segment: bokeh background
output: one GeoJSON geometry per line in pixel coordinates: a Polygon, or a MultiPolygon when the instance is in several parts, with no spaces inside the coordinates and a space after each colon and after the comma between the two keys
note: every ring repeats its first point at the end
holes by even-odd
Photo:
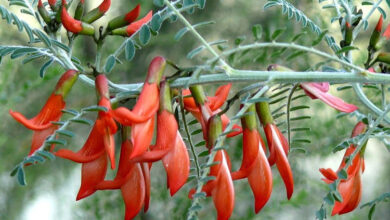
{"type": "MultiPolygon", "coordinates": [[[[23,187],[18,184],[16,179],[10,176],[11,171],[28,153],[32,132],[15,122],[8,114],[9,109],[17,110],[31,117],[37,113],[45,102],[63,69],[57,65],[51,66],[43,79],[39,77],[39,69],[43,62],[37,61],[22,65],[21,60],[12,60],[7,57],[2,60],[0,70],[0,219],[25,219],[29,220],[42,219],[66,220],[71,219],[123,219],[124,207],[120,191],[101,191],[81,201],[75,201],[80,181],[80,165],[58,158],[41,165],[26,167],[26,178],[28,185],[23,187]]],[[[311,108],[299,113],[312,116],[310,120],[303,121],[301,125],[310,127],[312,131],[294,135],[309,138],[311,142],[297,147],[304,149],[290,152],[289,159],[294,173],[295,191],[291,200],[287,202],[283,183],[275,167],[273,168],[274,186],[271,199],[259,214],[255,215],[253,211],[253,197],[246,179],[235,182],[236,201],[234,212],[231,219],[314,219],[328,188],[321,180],[320,167],[337,169],[344,152],[332,153],[332,148],[348,137],[356,121],[354,117],[335,118],[338,112],[319,101],[303,98],[299,102],[309,104],[311,108]]],[[[245,43],[253,42],[252,26],[259,23],[262,27],[262,41],[269,41],[276,30],[284,30],[276,40],[290,42],[297,34],[303,35],[297,42],[308,46],[317,36],[308,29],[282,15],[280,8],[274,8],[264,11],[263,6],[266,1],[250,0],[243,1],[227,0],[208,1],[205,9],[186,16],[192,23],[213,20],[217,23],[199,29],[200,33],[209,41],[224,39],[229,40],[225,46],[233,47],[238,38],[245,43]]],[[[185,59],[185,55],[200,44],[188,33],[178,42],[174,40],[175,33],[182,28],[182,24],[165,22],[157,37],[153,37],[151,43],[137,53],[134,60],[116,66],[109,77],[113,82],[123,83],[142,82],[149,62],[155,55],[162,55],[181,66],[201,65],[206,52],[192,60],[185,59]]],[[[165,185],[165,176],[161,163],[156,163],[152,170],[152,189],[150,210],[145,214],[141,213],[136,219],[183,219],[191,203],[187,196],[188,190],[196,185],[194,181],[190,182],[171,199],[165,185]]],[[[390,154],[383,144],[376,140],[370,140],[365,154],[366,170],[362,176],[363,184],[363,193],[361,204],[368,202],[385,192],[390,192],[390,154]]],[[[284,51],[267,49],[255,51],[228,58],[233,66],[246,69],[264,69],[271,63],[285,64],[297,70],[318,69],[317,64],[321,59],[312,55],[304,54],[289,60],[285,59],[295,51],[284,51]]],[[[305,13],[323,29],[328,29],[338,42],[341,38],[338,23],[329,24],[334,12],[328,9],[321,9],[321,5],[315,0],[290,1],[305,13]]],[[[95,104],[95,90],[81,82],[77,82],[67,99],[67,106],[76,109],[95,104]]],[[[141,16],[149,10],[157,10],[150,1],[130,0],[114,1],[110,12],[95,25],[100,25],[116,15],[124,13],[138,3],[142,6],[141,16]]],[[[26,45],[27,39],[24,34],[17,32],[16,27],[0,20],[0,45],[26,45]]],[[[94,61],[95,47],[91,39],[80,37],[75,41],[74,54],[85,63],[94,61]]],[[[353,52],[354,60],[357,64],[363,63],[366,55],[365,51],[372,28],[379,16],[377,11],[371,18],[369,30],[358,37],[357,44],[361,49],[353,52]]],[[[78,137],[68,140],[68,147],[75,150],[82,146],[89,132],[89,126],[76,124],[69,128],[76,133],[78,137]]],[[[239,137],[229,141],[229,150],[233,163],[233,170],[239,168],[241,157],[241,142],[239,137]]],[[[211,198],[202,201],[203,208],[199,215],[200,219],[215,219],[215,212],[211,198]]],[[[118,47],[123,40],[120,36],[107,40],[103,49],[104,59],[118,47]]],[[[357,208],[353,213],[334,217],[330,219],[367,219],[368,209],[357,208]]],[[[377,207],[374,219],[390,219],[390,203],[381,203],[377,207]]],[[[331,92],[357,105],[362,106],[354,96],[352,90],[336,91],[337,86],[333,86],[331,92]]],[[[380,100],[378,91],[366,89],[367,94],[376,101],[380,100]]],[[[331,52],[323,41],[316,48],[331,52]]],[[[100,1],[86,1],[89,8],[93,8],[100,1]]],[[[206,87],[211,95],[217,85],[210,85],[206,87]]],[[[2,6],[8,6],[7,0],[0,0],[2,6]]],[[[390,14],[389,8],[383,3],[383,8],[390,14]]],[[[110,171],[108,176],[113,177],[116,172],[110,171]]],[[[18,9],[14,7],[10,9],[17,14],[18,9]]],[[[235,91],[244,85],[235,85],[235,91]]],[[[281,103],[271,106],[275,110],[281,103]]],[[[89,118],[94,119],[96,115],[90,114],[89,118]]],[[[338,69],[334,63],[327,64],[338,69]]],[[[228,113],[233,116],[234,109],[228,113]]],[[[363,7],[364,12],[370,7],[363,7]]],[[[284,121],[282,116],[278,122],[284,121]]],[[[367,111],[362,107],[361,112],[367,111]]]]}

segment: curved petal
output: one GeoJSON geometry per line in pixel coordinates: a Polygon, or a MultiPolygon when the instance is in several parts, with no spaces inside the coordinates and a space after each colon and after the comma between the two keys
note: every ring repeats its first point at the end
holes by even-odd
{"type": "Polygon", "coordinates": [[[152,11],[149,11],[147,15],[139,20],[134,22],[127,26],[126,31],[128,35],[129,36],[133,35],[136,32],[146,23],[147,23],[152,19],[152,15],[153,15],[152,11]]]}
{"type": "Polygon", "coordinates": [[[354,177],[353,182],[353,186],[351,194],[352,194],[348,202],[344,207],[344,208],[337,213],[340,214],[344,214],[352,211],[357,207],[360,202],[362,194],[361,180],[360,176],[360,172],[358,172],[357,176],[354,177]]]}
{"type": "Polygon", "coordinates": [[[82,171],[81,184],[76,200],[79,200],[89,196],[94,193],[97,189],[96,190],[96,185],[100,182],[104,180],[106,174],[107,168],[107,158],[105,154],[104,154],[96,160],[93,161],[88,163],[83,163],[82,167],[82,171]]]}
{"type": "Polygon", "coordinates": [[[217,211],[217,220],[225,220],[229,219],[233,211],[234,207],[234,190],[233,183],[227,163],[224,155],[222,151],[218,151],[216,157],[215,161],[220,161],[220,166],[216,180],[216,184],[211,193],[212,195],[213,201],[217,211]]]}
{"type": "Polygon", "coordinates": [[[285,184],[287,193],[287,198],[290,199],[293,193],[294,184],[292,172],[286,155],[283,148],[281,140],[279,134],[278,136],[277,128],[275,125],[271,125],[272,134],[273,140],[272,138],[273,143],[273,147],[275,151],[276,159],[276,164],[280,174],[285,184]]]}
{"type": "Polygon", "coordinates": [[[251,171],[248,177],[248,180],[255,198],[255,212],[258,213],[264,206],[268,201],[271,195],[272,191],[272,172],[265,154],[261,146],[259,146],[258,156],[251,169],[251,171]]]}
{"type": "Polygon", "coordinates": [[[208,97],[209,105],[211,110],[214,111],[220,108],[225,102],[229,94],[232,84],[230,82],[229,84],[221,86],[216,90],[215,94],[216,95],[212,97],[208,97]]]}
{"type": "Polygon", "coordinates": [[[173,196],[186,182],[188,178],[190,169],[190,164],[188,152],[184,142],[178,130],[177,132],[175,145],[167,156],[163,158],[163,163],[169,166],[164,168],[167,170],[167,178],[168,184],[170,191],[170,195],[173,196]]]}
{"type": "Polygon", "coordinates": [[[52,125],[52,126],[46,129],[39,131],[35,131],[32,138],[32,143],[30,147],[30,151],[28,155],[30,156],[43,145],[48,136],[52,135],[58,127],[57,125],[52,125]]]}
{"type": "Polygon", "coordinates": [[[345,102],[341,99],[332,95],[322,91],[310,83],[301,83],[301,87],[306,91],[308,92],[333,108],[334,108],[340,111],[349,113],[354,111],[358,109],[355,105],[351,104],[345,102]]]}
{"type": "Polygon", "coordinates": [[[259,134],[257,130],[255,129],[250,130],[246,128],[244,128],[243,135],[243,156],[242,163],[240,169],[241,170],[245,170],[250,168],[256,160],[258,158],[259,146],[260,141],[259,138],[259,134]]]}
{"type": "Polygon", "coordinates": [[[147,151],[152,140],[153,136],[154,124],[155,120],[154,116],[147,121],[143,123],[133,125],[132,127],[131,140],[134,146],[133,151],[130,156],[130,159],[141,155],[147,151]]]}
{"type": "Polygon", "coordinates": [[[41,110],[35,117],[31,119],[27,119],[25,116],[18,112],[15,112],[11,110],[9,112],[12,117],[17,121],[22,124],[27,128],[33,130],[41,130],[46,129],[52,126],[52,121],[57,121],[61,118],[62,112],[61,110],[65,107],[65,103],[63,99],[62,95],[57,95],[53,93],[49,98],[46,103],[41,110]]]}
{"type": "Polygon", "coordinates": [[[125,220],[129,220],[132,219],[138,214],[142,207],[144,203],[145,197],[145,183],[142,171],[140,165],[141,164],[135,164],[135,165],[130,171],[131,174],[129,178],[123,186],[121,187],[121,191],[122,195],[125,205],[125,220]]]}
{"type": "Polygon", "coordinates": [[[324,169],[325,168],[320,168],[319,170],[326,179],[326,180],[330,180],[332,182],[336,180],[337,178],[338,180],[338,177],[336,173],[331,169],[330,168],[324,169]]]}

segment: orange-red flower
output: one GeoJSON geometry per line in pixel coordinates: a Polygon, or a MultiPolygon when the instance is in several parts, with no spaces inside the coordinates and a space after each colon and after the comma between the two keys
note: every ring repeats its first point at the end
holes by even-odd
{"type": "Polygon", "coordinates": [[[134,146],[134,149],[131,154],[130,159],[141,155],[146,152],[150,145],[153,137],[153,131],[155,119],[154,115],[157,111],[159,106],[159,83],[164,71],[166,64],[164,57],[155,57],[152,61],[149,67],[148,72],[143,89],[135,106],[132,111],[125,108],[121,107],[113,111],[114,118],[123,125],[132,126],[131,139],[134,146]]]}
{"type": "MultiPolygon", "coordinates": [[[[224,150],[218,150],[214,158],[214,162],[217,164],[210,167],[210,171],[209,176],[214,176],[216,179],[208,181],[203,187],[202,191],[206,193],[207,196],[212,196],[214,204],[216,208],[217,212],[217,220],[224,220],[229,219],[233,211],[234,207],[235,193],[234,194],[233,180],[230,173],[230,161],[227,152],[224,150]]],[[[218,137],[222,132],[222,121],[218,115],[214,115],[209,119],[208,126],[208,139],[210,144],[209,149],[212,149],[218,137]]],[[[191,199],[196,189],[192,189],[189,193],[189,196],[191,199]]]]}
{"type": "Polygon", "coordinates": [[[37,150],[41,147],[47,137],[51,135],[58,127],[57,125],[53,125],[52,122],[56,122],[60,119],[62,115],[62,111],[65,107],[65,103],[64,99],[69,92],[76,80],[78,76],[77,71],[73,70],[68,70],[62,75],[57,84],[53,92],[50,96],[46,103],[41,110],[36,116],[31,119],[27,119],[25,116],[18,112],[15,112],[11,110],[9,112],[12,117],[17,121],[29,129],[34,130],[31,147],[30,150],[29,155],[31,155],[37,150]]]}
{"type": "MultiPolygon", "coordinates": [[[[360,201],[362,193],[361,178],[361,173],[364,172],[364,164],[363,153],[365,145],[362,150],[353,159],[352,164],[348,167],[347,172],[347,178],[341,180],[338,186],[338,190],[342,198],[342,202],[336,201],[335,205],[332,211],[332,216],[337,214],[341,215],[349,212],[355,209],[358,205],[360,201]]],[[[324,176],[323,181],[330,184],[338,179],[338,172],[345,168],[346,164],[346,159],[349,158],[356,148],[352,143],[347,149],[345,153],[342,161],[336,173],[332,169],[328,168],[328,169],[321,168],[320,171],[324,176]]],[[[362,122],[358,122],[353,131],[351,137],[355,137],[356,136],[363,133],[366,129],[366,125],[362,122]]]]}
{"type": "MultiPolygon", "coordinates": [[[[210,117],[220,112],[220,108],[225,102],[230,92],[231,84],[221,86],[217,89],[214,96],[210,97],[211,96],[205,97],[203,92],[200,86],[199,86],[194,89],[199,90],[200,99],[204,99],[204,100],[197,100],[203,104],[198,104],[193,97],[185,97],[183,100],[184,104],[184,108],[192,114],[198,121],[202,127],[204,139],[207,140],[207,123],[210,117]]],[[[233,137],[241,133],[242,133],[242,128],[235,124],[233,127],[233,131],[228,134],[227,137],[233,137]]],[[[221,117],[223,129],[224,130],[230,121],[226,114],[223,114],[221,117]]],[[[183,90],[183,96],[193,95],[190,90],[183,90]]]]}
{"type": "Polygon", "coordinates": [[[255,198],[255,212],[258,213],[267,202],[271,196],[272,188],[272,176],[271,169],[265,154],[265,145],[257,129],[257,126],[255,112],[255,106],[251,105],[247,112],[253,113],[242,118],[243,132],[243,157],[241,166],[239,170],[231,174],[233,180],[247,178],[250,185],[255,198]]]}
{"type": "Polygon", "coordinates": [[[283,180],[286,187],[287,194],[287,198],[290,199],[293,193],[294,184],[292,172],[288,160],[287,156],[289,151],[289,146],[287,141],[276,125],[274,124],[272,116],[270,112],[268,103],[264,102],[260,102],[256,104],[256,109],[265,132],[270,153],[268,159],[269,163],[271,166],[276,163],[276,165],[283,180]]]}
{"type": "Polygon", "coordinates": [[[120,158],[118,170],[116,176],[113,180],[107,180],[101,181],[96,185],[96,189],[100,190],[115,189],[121,189],[123,199],[125,203],[125,219],[131,219],[135,217],[139,212],[143,205],[145,210],[147,210],[149,201],[150,191],[150,183],[149,168],[147,163],[139,163],[130,161],[129,157],[133,149],[133,146],[130,139],[130,127],[123,127],[124,141],[122,142],[120,158]]]}
{"type": "Polygon", "coordinates": [[[60,149],[54,155],[77,162],[82,163],[82,173],[81,186],[77,196],[77,200],[84,198],[92,194],[97,190],[96,185],[101,181],[103,181],[106,173],[107,165],[107,155],[110,160],[112,169],[115,169],[115,148],[114,135],[117,131],[117,127],[112,115],[111,105],[109,97],[108,82],[106,76],[101,74],[96,77],[95,83],[99,99],[99,106],[105,107],[107,111],[99,111],[97,119],[87,140],[82,149],[75,153],[73,151],[66,149],[60,149]]]}

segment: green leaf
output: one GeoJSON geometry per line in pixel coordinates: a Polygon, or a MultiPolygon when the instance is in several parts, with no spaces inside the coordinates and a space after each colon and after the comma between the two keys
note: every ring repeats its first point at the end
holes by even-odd
{"type": "Polygon", "coordinates": [[[386,19],[387,15],[385,11],[380,7],[377,8],[382,15],[383,15],[383,19],[386,19]]]}
{"type": "Polygon", "coordinates": [[[114,67],[116,63],[116,59],[114,55],[110,55],[107,59],[104,69],[106,73],[110,73],[114,67]]]}
{"type": "Polygon", "coordinates": [[[203,46],[199,46],[201,47],[198,47],[194,49],[187,54],[187,58],[190,59],[191,59],[198,54],[206,47],[203,46]]]}
{"type": "Polygon", "coordinates": [[[33,29],[33,33],[48,47],[50,48],[52,45],[50,40],[48,36],[44,33],[38,29],[33,29]]]}
{"type": "Polygon", "coordinates": [[[150,41],[151,35],[149,27],[147,25],[143,25],[140,31],[140,33],[139,38],[142,45],[146,45],[150,41]]]}
{"type": "Polygon", "coordinates": [[[93,123],[94,122],[88,119],[78,118],[80,119],[71,119],[70,121],[82,124],[90,125],[90,127],[93,123]]]}
{"type": "Polygon", "coordinates": [[[236,38],[234,42],[236,46],[237,45],[240,45],[246,38],[246,36],[240,36],[236,38]]]}
{"type": "Polygon", "coordinates": [[[262,26],[260,24],[256,24],[252,27],[252,31],[253,37],[254,37],[256,41],[261,39],[262,35],[262,26]]]}
{"type": "Polygon", "coordinates": [[[128,40],[126,43],[125,48],[125,58],[127,61],[131,61],[134,58],[135,54],[135,49],[134,42],[132,40],[128,40]]]}
{"type": "Polygon", "coordinates": [[[275,40],[286,30],[283,28],[279,29],[278,29],[274,31],[271,37],[272,40],[275,40]]]}
{"type": "Polygon", "coordinates": [[[196,130],[192,132],[191,131],[191,135],[195,135],[201,133],[202,131],[202,129],[198,129],[196,130]]]}
{"type": "Polygon", "coordinates": [[[205,151],[204,151],[199,154],[198,153],[198,157],[204,157],[209,155],[209,151],[207,150],[205,151]]]}
{"type": "Polygon", "coordinates": [[[202,141],[198,142],[196,145],[195,143],[195,147],[198,147],[205,146],[206,142],[205,141],[202,141]]]}
{"type": "Polygon", "coordinates": [[[53,63],[54,59],[52,59],[52,58],[43,65],[42,66],[39,72],[40,77],[43,78],[48,67],[53,63]]]}
{"type": "Polygon", "coordinates": [[[333,191],[332,194],[335,200],[339,202],[342,202],[343,200],[341,194],[337,191],[333,191]]]}
{"type": "Polygon", "coordinates": [[[62,135],[69,137],[71,137],[71,138],[75,136],[76,135],[72,132],[67,130],[57,130],[56,133],[62,135]]]}
{"type": "Polygon", "coordinates": [[[30,157],[31,159],[35,161],[40,163],[44,163],[45,161],[44,157],[43,157],[39,155],[34,155],[30,157]]]}
{"type": "Polygon", "coordinates": [[[161,26],[163,21],[160,15],[161,14],[155,14],[152,18],[151,22],[150,26],[151,24],[151,30],[157,32],[160,30],[161,26]]]}
{"type": "Polygon", "coordinates": [[[324,199],[324,201],[328,204],[332,206],[335,202],[335,200],[331,193],[328,193],[324,199]]]}
{"type": "Polygon", "coordinates": [[[176,33],[174,37],[175,41],[179,41],[187,32],[189,29],[186,27],[185,27],[181,29],[176,33]]]}
{"type": "Polygon", "coordinates": [[[107,108],[102,106],[94,105],[95,106],[90,106],[82,109],[82,111],[92,112],[93,111],[101,111],[108,112],[108,109],[107,108]]]}
{"type": "Polygon", "coordinates": [[[346,46],[344,47],[340,50],[336,52],[336,54],[340,54],[351,51],[352,50],[358,50],[360,49],[354,46],[346,46]]]}
{"type": "Polygon", "coordinates": [[[153,0],[153,4],[158,7],[163,7],[164,5],[164,1],[162,0],[153,0]]]}
{"type": "Polygon", "coordinates": [[[25,173],[23,167],[19,167],[17,174],[17,178],[20,185],[24,186],[28,184],[26,182],[25,179],[25,173]]]}
{"type": "Polygon", "coordinates": [[[344,170],[346,169],[341,169],[338,173],[337,172],[338,178],[343,179],[347,179],[348,177],[348,175],[346,171],[344,170]]]}
{"type": "Polygon", "coordinates": [[[66,145],[67,142],[65,140],[59,139],[52,139],[54,140],[50,140],[46,141],[46,144],[50,144],[48,145],[55,144],[66,145]]]}
{"type": "Polygon", "coordinates": [[[77,114],[78,116],[79,112],[75,110],[71,109],[62,109],[61,111],[64,113],[76,116],[77,114]]]}
{"type": "Polygon", "coordinates": [[[51,160],[54,160],[55,158],[55,156],[51,153],[47,151],[43,150],[38,150],[40,151],[36,151],[36,154],[38,154],[42,156],[51,160]]]}
{"type": "Polygon", "coordinates": [[[193,198],[195,199],[196,198],[202,198],[206,197],[206,193],[204,192],[201,192],[193,194],[193,198]]]}

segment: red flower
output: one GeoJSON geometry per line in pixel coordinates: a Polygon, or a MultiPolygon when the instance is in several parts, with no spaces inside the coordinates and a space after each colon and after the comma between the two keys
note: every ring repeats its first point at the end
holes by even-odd
{"type": "Polygon", "coordinates": [[[292,172],[288,160],[287,156],[289,151],[289,146],[287,141],[276,125],[274,124],[272,116],[270,112],[268,103],[264,102],[260,102],[256,104],[256,109],[265,132],[269,149],[270,154],[268,160],[271,166],[276,163],[277,167],[286,187],[287,194],[287,198],[290,199],[293,193],[294,184],[292,172]]]}
{"type": "Polygon", "coordinates": [[[106,76],[101,74],[96,77],[95,84],[100,99],[98,105],[106,108],[108,112],[101,111],[98,113],[98,117],[87,140],[82,149],[75,153],[67,149],[60,149],[55,154],[56,156],[71,160],[76,162],[83,163],[82,168],[82,173],[81,186],[77,196],[77,200],[84,198],[92,194],[97,190],[96,186],[99,182],[104,180],[107,167],[107,156],[109,157],[111,164],[111,168],[115,169],[115,150],[114,135],[118,129],[114,120],[113,120],[108,88],[108,82],[106,76]]]}
{"type": "Polygon", "coordinates": [[[118,170],[116,176],[113,180],[107,180],[101,181],[96,185],[96,189],[100,190],[115,189],[121,189],[123,199],[125,203],[125,219],[131,219],[135,217],[139,212],[144,204],[146,210],[148,205],[144,203],[147,202],[148,204],[149,199],[145,197],[149,196],[150,178],[147,163],[137,163],[133,162],[128,159],[133,149],[133,146],[131,142],[128,138],[131,135],[127,132],[131,129],[128,127],[124,127],[125,140],[122,142],[120,158],[118,170]]]}
{"type": "MultiPolygon", "coordinates": [[[[248,180],[255,198],[255,212],[258,213],[267,202],[271,196],[272,188],[272,174],[271,169],[266,157],[265,152],[265,145],[257,129],[257,126],[255,114],[254,114],[243,117],[242,119],[243,131],[243,157],[241,166],[239,170],[231,174],[233,180],[248,178],[248,180]]],[[[255,107],[256,106],[252,105],[247,112],[255,113],[255,107]]]]}
{"type": "MultiPolygon", "coordinates": [[[[202,127],[204,139],[207,140],[207,122],[211,116],[216,114],[221,111],[219,108],[224,104],[227,98],[231,88],[231,84],[227,84],[219,87],[216,91],[215,96],[205,98],[203,105],[197,105],[193,97],[185,97],[183,100],[185,109],[191,113],[198,121],[202,127]]],[[[236,124],[232,126],[234,131],[233,131],[228,134],[227,137],[233,137],[241,133],[242,133],[242,128],[236,124]]],[[[221,115],[223,129],[224,130],[230,121],[226,114],[221,115]]],[[[191,90],[183,90],[183,96],[191,95],[191,90]]],[[[201,91],[202,95],[203,97],[203,91],[201,91]]]]}
{"type": "Polygon", "coordinates": [[[61,21],[66,30],[73,33],[77,34],[90,35],[94,35],[95,31],[94,27],[89,24],[85,23],[75,19],[68,14],[67,9],[65,6],[66,5],[66,1],[64,0],[62,0],[62,5],[61,17],[61,21]]]}
{"type": "Polygon", "coordinates": [[[150,151],[144,153],[138,157],[134,158],[133,161],[153,162],[162,159],[163,164],[167,174],[167,185],[170,190],[171,197],[187,182],[190,168],[189,156],[184,142],[178,129],[178,126],[172,109],[170,88],[167,82],[163,81],[160,86],[160,109],[157,116],[157,133],[156,144],[150,147],[150,151]]]}
{"type": "Polygon", "coordinates": [[[152,11],[149,11],[146,16],[142,18],[135,22],[134,22],[127,26],[126,30],[127,34],[129,37],[131,36],[141,28],[142,26],[150,21],[153,15],[152,11]]]}
{"type": "MultiPolygon", "coordinates": [[[[347,172],[348,175],[347,179],[341,179],[338,186],[338,190],[342,197],[342,202],[336,201],[335,205],[332,211],[332,216],[337,214],[341,215],[349,212],[355,209],[358,205],[360,201],[362,193],[361,178],[361,173],[364,172],[364,164],[363,153],[365,146],[364,146],[361,152],[358,153],[353,159],[352,164],[348,167],[347,172]]],[[[320,171],[324,176],[323,181],[329,184],[333,183],[338,177],[336,172],[329,168],[327,169],[321,168],[320,171]]],[[[345,153],[342,161],[337,171],[338,172],[345,168],[346,163],[346,159],[349,158],[356,148],[352,143],[347,149],[345,153]]],[[[355,127],[352,133],[351,137],[354,137],[362,133],[366,130],[366,126],[363,122],[359,122],[355,127]]]]}
{"type": "MultiPolygon", "coordinates": [[[[228,155],[225,150],[218,150],[214,158],[214,160],[217,164],[210,167],[210,171],[209,176],[213,176],[217,179],[208,181],[203,187],[201,191],[205,192],[207,196],[212,196],[214,204],[216,208],[217,212],[217,220],[222,220],[229,219],[233,211],[234,207],[234,203],[235,195],[234,191],[233,182],[230,172],[230,161],[228,155]]],[[[218,115],[214,115],[209,119],[208,126],[208,131],[209,149],[212,149],[218,137],[222,132],[222,121],[218,115]]],[[[189,197],[191,198],[195,191],[193,188],[189,193],[189,197]]]]}
{"type": "Polygon", "coordinates": [[[328,93],[329,87],[329,83],[302,83],[300,84],[302,88],[309,97],[313,99],[319,99],[330,106],[340,111],[346,112],[349,113],[354,111],[358,109],[355,105],[346,103],[343,100],[328,93]]]}
{"type": "Polygon", "coordinates": [[[47,137],[51,135],[58,127],[58,126],[51,123],[59,120],[62,115],[62,111],[65,107],[65,103],[64,99],[70,90],[77,79],[78,75],[76,70],[68,70],[62,75],[57,84],[54,91],[50,96],[46,103],[41,110],[35,117],[31,119],[27,119],[25,116],[18,112],[9,111],[10,115],[17,121],[22,124],[29,129],[34,130],[29,156],[30,156],[37,150],[41,147],[47,137]]]}
{"type": "Polygon", "coordinates": [[[129,110],[123,107],[119,107],[118,109],[114,110],[113,115],[117,121],[124,125],[132,126],[132,136],[131,140],[134,145],[134,149],[130,157],[133,158],[141,155],[148,149],[153,137],[153,131],[155,119],[154,115],[158,109],[159,103],[159,91],[158,87],[165,68],[166,62],[163,57],[155,57],[152,61],[149,67],[148,74],[145,81],[143,89],[135,106],[132,111],[129,110]]]}

